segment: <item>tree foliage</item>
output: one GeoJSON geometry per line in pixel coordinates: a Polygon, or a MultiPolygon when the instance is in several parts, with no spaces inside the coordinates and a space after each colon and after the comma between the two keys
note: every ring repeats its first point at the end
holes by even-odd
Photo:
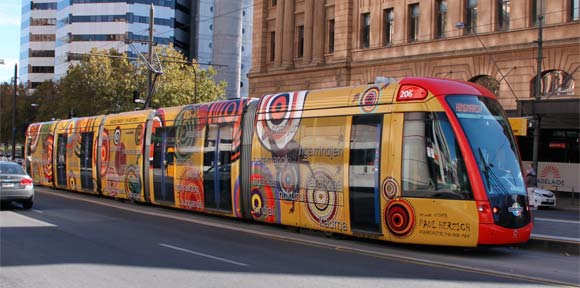
{"type": "MultiPolygon", "coordinates": [[[[155,48],[163,69],[163,74],[158,78],[154,93],[151,102],[153,107],[168,107],[182,105],[192,103],[203,103],[217,100],[224,97],[226,82],[214,83],[213,76],[217,73],[211,66],[208,70],[200,69],[196,62],[188,62],[184,55],[177,51],[171,46],[160,46],[155,48]]],[[[141,74],[146,74],[146,66],[141,62],[141,74]]]]}
{"type": "MultiPolygon", "coordinates": [[[[32,94],[28,93],[23,85],[20,85],[17,99],[16,138],[19,143],[23,140],[26,128],[31,123],[59,119],[115,113],[143,108],[143,104],[137,104],[132,101],[135,90],[143,100],[146,96],[147,67],[144,61],[132,59],[114,50],[103,50],[93,49],[80,63],[70,67],[66,75],[57,82],[47,81],[40,84],[32,94]]],[[[166,107],[214,101],[224,97],[226,82],[215,83],[213,77],[216,72],[213,68],[200,69],[196,62],[191,63],[179,52],[171,46],[154,47],[162,65],[163,74],[158,77],[156,88],[151,101],[151,107],[166,107]]],[[[9,83],[0,83],[0,142],[11,143],[12,135],[12,104],[13,86],[9,83]]]]}
{"type": "Polygon", "coordinates": [[[12,138],[13,134],[13,127],[15,130],[14,137],[17,143],[21,143],[24,138],[24,132],[27,126],[30,122],[31,113],[22,113],[27,108],[26,105],[30,106],[28,97],[26,97],[26,89],[22,84],[17,86],[17,96],[14,97],[14,87],[12,83],[4,82],[6,83],[0,83],[0,155],[5,151],[11,151],[12,138]],[[16,116],[14,126],[13,123],[13,111],[16,111],[16,116]],[[16,100],[16,110],[13,109],[14,105],[14,99],[16,100]],[[27,115],[24,117],[20,116],[22,115],[27,115]]]}
{"type": "MultiPolygon", "coordinates": [[[[114,50],[103,50],[93,49],[80,63],[70,67],[66,75],[56,83],[49,81],[40,85],[34,94],[38,102],[38,114],[43,115],[43,120],[53,118],[68,118],[71,114],[75,116],[88,116],[123,112],[142,108],[144,104],[134,104],[133,99],[134,92],[137,92],[141,99],[145,99],[147,92],[147,66],[144,61],[132,59],[114,50]]],[[[196,62],[188,62],[185,56],[170,46],[155,46],[155,50],[159,57],[163,72],[158,78],[150,106],[156,108],[214,101],[222,98],[225,90],[226,82],[215,83],[213,77],[216,73],[214,69],[201,70],[196,62]]]]}

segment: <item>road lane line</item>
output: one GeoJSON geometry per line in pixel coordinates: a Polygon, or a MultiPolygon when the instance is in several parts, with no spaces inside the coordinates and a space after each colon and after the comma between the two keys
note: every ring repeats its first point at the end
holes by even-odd
{"type": "Polygon", "coordinates": [[[531,236],[532,239],[545,240],[555,240],[567,242],[575,244],[580,244],[580,243],[579,239],[575,238],[559,236],[551,235],[538,234],[532,233],[531,236]]]}
{"type": "Polygon", "coordinates": [[[33,211],[37,213],[41,213],[39,214],[45,213],[43,211],[35,209],[30,209],[33,211]]]}
{"type": "Polygon", "coordinates": [[[554,222],[563,223],[576,224],[580,224],[580,221],[574,220],[556,219],[545,218],[541,218],[535,217],[534,220],[537,221],[554,222]]]}
{"type": "Polygon", "coordinates": [[[159,245],[168,248],[188,253],[203,257],[204,257],[220,261],[236,265],[243,266],[248,266],[248,264],[243,263],[223,258],[203,253],[190,250],[170,245],[162,243],[159,243],[159,245]]]}
{"type": "Polygon", "coordinates": [[[11,228],[34,227],[57,227],[57,225],[47,222],[29,217],[15,212],[9,211],[0,211],[0,228],[11,228]]]}

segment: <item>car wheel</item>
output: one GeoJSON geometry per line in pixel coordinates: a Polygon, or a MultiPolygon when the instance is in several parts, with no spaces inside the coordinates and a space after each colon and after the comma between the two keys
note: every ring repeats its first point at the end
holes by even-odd
{"type": "Polygon", "coordinates": [[[28,199],[22,202],[22,207],[27,210],[32,208],[33,204],[33,199],[31,198],[29,199],[28,199]]]}

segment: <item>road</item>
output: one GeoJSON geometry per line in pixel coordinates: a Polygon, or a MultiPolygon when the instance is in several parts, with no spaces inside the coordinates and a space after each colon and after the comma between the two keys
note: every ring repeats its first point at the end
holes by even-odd
{"type": "Polygon", "coordinates": [[[576,242],[580,242],[580,221],[578,211],[569,211],[546,208],[541,210],[533,211],[534,221],[533,237],[540,238],[547,238],[556,239],[564,241],[576,242]]]}
{"type": "Polygon", "coordinates": [[[294,233],[281,227],[265,225],[156,207],[121,202],[68,192],[37,188],[36,202],[33,211],[10,208],[0,212],[0,287],[253,287],[383,287],[391,285],[417,287],[464,287],[471,284],[480,287],[517,287],[549,284],[580,285],[578,256],[568,256],[559,254],[510,248],[465,249],[399,245],[350,239],[342,240],[327,238],[315,232],[294,233]]]}

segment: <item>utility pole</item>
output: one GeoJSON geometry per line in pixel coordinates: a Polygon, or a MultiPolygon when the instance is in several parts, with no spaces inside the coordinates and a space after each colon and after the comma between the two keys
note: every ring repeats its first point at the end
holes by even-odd
{"type": "Polygon", "coordinates": [[[537,68],[537,73],[535,81],[535,93],[533,103],[533,117],[534,121],[533,144],[533,168],[538,176],[538,154],[539,146],[540,130],[541,118],[539,114],[537,114],[537,104],[540,102],[541,98],[542,89],[541,84],[542,73],[543,43],[543,19],[542,8],[541,6],[543,1],[538,1],[540,2],[540,6],[538,18],[538,39],[537,41],[538,45],[537,68]]]}
{"type": "Polygon", "coordinates": [[[16,100],[18,84],[17,72],[18,68],[16,63],[15,65],[14,72],[14,89],[13,93],[12,122],[12,152],[11,156],[13,161],[15,160],[16,139],[16,100]]]}
{"type": "MultiPolygon", "coordinates": [[[[149,30],[148,53],[148,63],[152,63],[153,45],[154,38],[153,34],[154,30],[154,9],[153,2],[150,7],[149,22],[149,30]]],[[[148,69],[147,78],[147,98],[145,99],[151,99],[151,95],[153,91],[153,84],[152,77],[153,71],[150,69],[148,69]]],[[[149,108],[150,101],[147,101],[144,108],[145,109],[149,108]]]]}

